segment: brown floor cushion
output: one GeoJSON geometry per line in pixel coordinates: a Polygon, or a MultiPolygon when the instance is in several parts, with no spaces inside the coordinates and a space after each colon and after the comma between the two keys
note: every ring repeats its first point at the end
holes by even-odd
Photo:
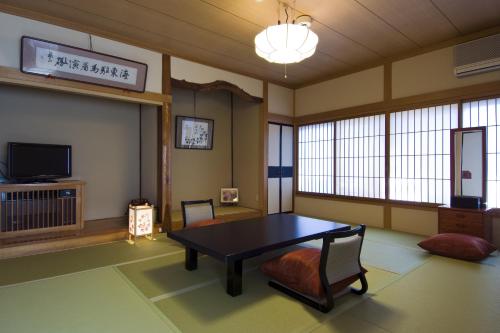
{"type": "Polygon", "coordinates": [[[491,253],[496,250],[496,247],[485,240],[481,238],[464,234],[450,233],[443,233],[432,236],[425,240],[418,243],[420,247],[434,254],[440,255],[453,258],[474,261],[481,260],[487,257],[491,253]]]}
{"type": "MultiPolygon", "coordinates": [[[[290,252],[261,264],[261,271],[273,279],[282,284],[301,293],[317,298],[323,298],[324,294],[319,275],[319,268],[321,253],[321,249],[311,248],[306,248],[290,252]]],[[[357,281],[358,276],[354,275],[336,283],[331,286],[333,295],[357,281]]],[[[368,271],[363,268],[364,273],[368,271]]]]}
{"type": "Polygon", "coordinates": [[[211,225],[224,223],[224,221],[220,219],[207,219],[209,220],[204,220],[188,224],[187,226],[186,224],[186,228],[194,228],[206,226],[211,225]]]}

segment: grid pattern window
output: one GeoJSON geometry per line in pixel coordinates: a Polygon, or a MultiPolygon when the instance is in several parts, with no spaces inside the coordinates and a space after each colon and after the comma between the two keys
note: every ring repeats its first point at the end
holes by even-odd
{"type": "Polygon", "coordinates": [[[417,202],[438,203],[449,204],[450,198],[450,130],[458,127],[458,104],[452,104],[391,113],[390,118],[390,187],[389,192],[390,199],[417,202]]]}
{"type": "Polygon", "coordinates": [[[370,116],[336,121],[336,194],[348,196],[375,198],[385,198],[385,115],[370,116]]]}
{"type": "Polygon", "coordinates": [[[500,98],[493,98],[476,101],[462,103],[462,127],[466,128],[473,127],[486,126],[487,130],[487,196],[486,200],[489,207],[500,207],[500,118],[500,98]]]}
{"type": "Polygon", "coordinates": [[[298,191],[305,192],[327,194],[333,194],[333,169],[334,147],[334,122],[323,123],[301,126],[298,129],[298,191]]]}

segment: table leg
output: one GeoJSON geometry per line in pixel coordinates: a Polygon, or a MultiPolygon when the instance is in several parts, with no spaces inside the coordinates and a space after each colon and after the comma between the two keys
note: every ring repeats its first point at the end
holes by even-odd
{"type": "Polygon", "coordinates": [[[187,247],[185,249],[185,266],[186,270],[190,270],[188,271],[195,270],[197,267],[198,255],[197,250],[187,247]]]}
{"type": "Polygon", "coordinates": [[[242,260],[233,261],[227,262],[227,285],[226,292],[230,295],[234,297],[240,295],[242,292],[242,260]]]}

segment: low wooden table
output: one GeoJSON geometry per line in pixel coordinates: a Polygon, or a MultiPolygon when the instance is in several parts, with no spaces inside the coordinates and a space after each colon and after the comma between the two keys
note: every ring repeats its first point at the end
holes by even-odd
{"type": "Polygon", "coordinates": [[[243,260],[274,250],[300,243],[321,238],[328,232],[349,230],[351,226],[334,222],[288,214],[277,214],[246,220],[175,231],[167,233],[168,237],[182,243],[186,248],[185,266],[187,270],[195,270],[197,266],[197,253],[201,252],[226,263],[226,290],[229,295],[236,296],[242,294],[242,276],[243,260]]]}

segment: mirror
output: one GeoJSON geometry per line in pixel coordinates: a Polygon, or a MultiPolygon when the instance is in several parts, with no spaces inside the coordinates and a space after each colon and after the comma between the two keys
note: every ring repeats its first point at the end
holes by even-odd
{"type": "Polygon", "coordinates": [[[486,199],[486,127],[477,127],[475,128],[456,129],[451,131],[451,176],[452,196],[481,197],[481,203],[485,203],[486,199]]]}

